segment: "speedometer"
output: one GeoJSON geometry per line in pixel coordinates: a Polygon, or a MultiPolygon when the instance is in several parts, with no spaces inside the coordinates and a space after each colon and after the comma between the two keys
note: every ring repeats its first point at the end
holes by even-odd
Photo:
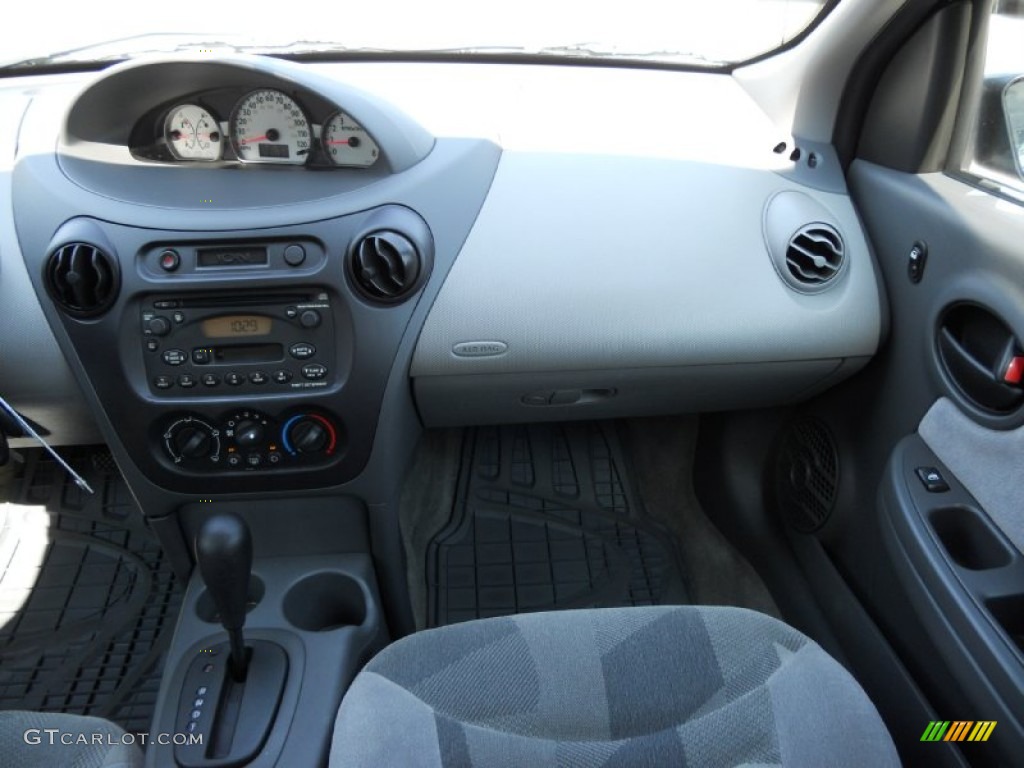
{"type": "Polygon", "coordinates": [[[309,123],[302,110],[294,100],[283,92],[272,89],[261,89],[249,93],[240,100],[234,110],[230,122],[231,140],[239,160],[246,162],[289,164],[303,164],[308,160],[312,140],[309,123]]]}

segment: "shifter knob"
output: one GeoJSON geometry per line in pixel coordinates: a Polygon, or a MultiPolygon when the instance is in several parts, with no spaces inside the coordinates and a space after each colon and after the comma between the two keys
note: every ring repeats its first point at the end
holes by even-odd
{"type": "Polygon", "coordinates": [[[252,560],[252,541],[248,525],[237,515],[224,513],[211,516],[202,524],[195,542],[196,558],[203,579],[220,615],[222,624],[229,630],[241,628],[244,624],[252,560]]]}
{"type": "Polygon", "coordinates": [[[252,538],[247,524],[237,515],[224,513],[211,516],[202,524],[195,541],[196,560],[207,589],[220,615],[221,623],[228,632],[231,649],[230,661],[232,673],[236,680],[244,680],[246,672],[247,660],[241,631],[245,620],[252,561],[252,538]]]}

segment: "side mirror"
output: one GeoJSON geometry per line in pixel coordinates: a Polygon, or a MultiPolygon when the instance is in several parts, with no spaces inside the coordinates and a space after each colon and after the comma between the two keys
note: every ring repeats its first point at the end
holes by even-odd
{"type": "Polygon", "coordinates": [[[1002,110],[1005,117],[1010,147],[1015,160],[1017,173],[1024,181],[1024,75],[1013,80],[1006,85],[1002,94],[1002,110]]]}

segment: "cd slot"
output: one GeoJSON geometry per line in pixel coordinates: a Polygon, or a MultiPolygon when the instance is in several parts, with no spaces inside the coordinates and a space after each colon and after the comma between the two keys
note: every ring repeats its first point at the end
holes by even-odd
{"type": "Polygon", "coordinates": [[[211,308],[236,306],[301,304],[313,301],[314,295],[307,293],[295,293],[293,294],[235,294],[227,295],[195,296],[176,299],[176,306],[183,308],[211,308]]]}
{"type": "Polygon", "coordinates": [[[245,344],[218,346],[210,347],[212,364],[246,364],[280,362],[284,359],[284,348],[282,344],[272,343],[265,344],[245,344]]]}

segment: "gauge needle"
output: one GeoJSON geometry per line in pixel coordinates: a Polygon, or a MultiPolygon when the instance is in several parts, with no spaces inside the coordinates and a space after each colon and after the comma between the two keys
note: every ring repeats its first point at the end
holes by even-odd
{"type": "Polygon", "coordinates": [[[261,136],[243,139],[238,142],[241,144],[248,144],[248,143],[264,141],[268,138],[265,134],[261,136]]]}
{"type": "Polygon", "coordinates": [[[329,140],[327,143],[330,145],[342,144],[343,145],[349,145],[351,140],[350,138],[343,140],[329,140]]]}

